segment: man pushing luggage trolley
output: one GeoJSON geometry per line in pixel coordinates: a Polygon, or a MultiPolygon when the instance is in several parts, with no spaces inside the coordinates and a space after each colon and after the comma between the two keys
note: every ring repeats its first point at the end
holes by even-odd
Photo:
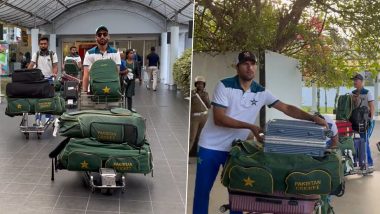
{"type": "MultiPolygon", "coordinates": [[[[220,167],[224,165],[230,151],[232,142],[236,139],[246,139],[251,130],[259,142],[264,140],[260,135],[261,129],[253,124],[262,106],[273,107],[291,117],[298,119],[312,121],[323,126],[328,127],[326,121],[317,116],[309,114],[294,106],[285,104],[280,101],[266,89],[254,81],[257,66],[256,56],[249,51],[243,51],[238,56],[238,62],[236,66],[237,72],[236,76],[224,79],[219,82],[215,89],[212,101],[213,110],[208,119],[199,139],[199,145],[198,160],[196,176],[193,213],[196,214],[208,214],[210,192],[214,183],[220,167]]],[[[240,212],[230,212],[233,213],[242,213],[240,212]]]]}

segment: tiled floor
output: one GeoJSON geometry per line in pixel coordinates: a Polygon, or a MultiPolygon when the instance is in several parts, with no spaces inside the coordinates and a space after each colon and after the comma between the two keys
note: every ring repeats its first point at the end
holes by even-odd
{"type": "MultiPolygon", "coordinates": [[[[0,118],[0,214],[43,214],[47,213],[62,214],[115,214],[119,213],[130,214],[178,214],[185,213],[186,187],[187,159],[188,113],[188,101],[184,100],[180,94],[166,89],[163,85],[157,92],[147,91],[144,86],[136,86],[136,95],[134,99],[134,108],[147,119],[147,136],[151,145],[154,162],[154,177],[137,174],[127,174],[127,191],[123,193],[117,192],[110,196],[97,193],[92,194],[83,184],[81,173],[62,170],[57,173],[54,182],[50,181],[51,164],[48,154],[62,139],[61,137],[53,138],[51,129],[44,133],[40,141],[35,135],[30,135],[30,140],[26,140],[19,130],[20,117],[10,118],[1,113],[0,118]]],[[[6,111],[4,102],[0,107],[1,112],[6,111]]]]}
{"type": "MultiPolygon", "coordinates": [[[[332,197],[332,205],[334,208],[335,213],[340,214],[358,214],[356,213],[375,214],[379,213],[380,205],[378,196],[380,192],[380,154],[375,145],[376,143],[380,141],[380,120],[376,120],[376,125],[371,140],[372,157],[373,157],[376,171],[371,175],[365,176],[353,175],[345,177],[346,179],[346,191],[343,197],[332,197]]],[[[219,213],[219,207],[224,204],[228,204],[228,196],[227,189],[220,183],[220,174],[219,174],[212,190],[210,200],[209,213],[214,214],[219,213]]],[[[192,210],[194,190],[195,175],[196,169],[195,160],[191,159],[189,167],[188,197],[189,199],[187,205],[187,213],[192,214],[192,210]]]]}

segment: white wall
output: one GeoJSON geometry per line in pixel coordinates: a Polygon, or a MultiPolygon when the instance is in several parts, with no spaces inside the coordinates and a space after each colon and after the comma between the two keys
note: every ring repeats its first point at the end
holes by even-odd
{"type": "Polygon", "coordinates": [[[72,8],[54,19],[53,29],[50,24],[43,27],[42,28],[48,31],[52,30],[58,35],[76,35],[80,34],[84,35],[89,34],[93,35],[97,27],[101,25],[106,25],[111,34],[139,34],[160,33],[164,31],[166,27],[166,21],[164,17],[147,8],[131,2],[118,0],[110,0],[108,1],[91,1],[72,8]]]}
{"type": "MultiPolygon", "coordinates": [[[[266,82],[264,87],[269,90],[280,100],[285,103],[295,105],[293,106],[301,107],[302,101],[302,77],[298,67],[299,62],[295,59],[277,53],[266,51],[265,56],[265,78],[266,82]]],[[[267,107],[266,114],[266,120],[277,118],[284,118],[288,119],[290,118],[278,110],[267,107]]]]}

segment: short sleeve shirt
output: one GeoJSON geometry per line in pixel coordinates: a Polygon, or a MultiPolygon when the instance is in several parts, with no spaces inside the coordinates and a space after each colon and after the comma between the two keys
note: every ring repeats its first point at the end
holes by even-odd
{"type": "Polygon", "coordinates": [[[331,117],[327,115],[323,115],[324,118],[329,127],[330,130],[332,131],[333,135],[334,136],[338,134],[338,129],[335,122],[331,117]]]}
{"type": "Polygon", "coordinates": [[[47,54],[44,54],[40,53],[38,58],[38,62],[36,63],[36,62],[37,60],[37,53],[34,53],[31,60],[33,62],[39,67],[35,67],[38,68],[42,71],[43,74],[46,78],[52,76],[53,74],[53,64],[58,62],[57,54],[54,52],[52,56],[53,63],[52,61],[51,63],[51,59],[49,51],[47,54]]]}
{"type": "Polygon", "coordinates": [[[147,58],[149,62],[148,61],[148,66],[158,66],[159,58],[159,56],[155,53],[149,53],[151,54],[147,55],[147,58]]]}
{"type": "MultiPolygon", "coordinates": [[[[237,120],[248,123],[253,124],[259,114],[261,108],[266,105],[271,107],[279,100],[263,87],[254,81],[249,90],[244,92],[239,82],[238,76],[227,78],[220,81],[217,85],[214,92],[211,104],[215,107],[221,107],[226,109],[226,115],[237,120]]],[[[205,148],[220,151],[230,151],[233,140],[238,139],[246,139],[251,131],[247,129],[238,129],[223,127],[215,125],[212,110],[208,119],[201,133],[199,140],[199,145],[205,148]]]]}
{"type": "Polygon", "coordinates": [[[108,45],[106,52],[102,54],[97,46],[93,48],[92,48],[86,52],[83,62],[83,66],[88,66],[90,70],[92,65],[95,61],[103,59],[112,59],[119,67],[121,63],[121,61],[120,55],[117,51],[117,50],[109,46],[108,45]]]}

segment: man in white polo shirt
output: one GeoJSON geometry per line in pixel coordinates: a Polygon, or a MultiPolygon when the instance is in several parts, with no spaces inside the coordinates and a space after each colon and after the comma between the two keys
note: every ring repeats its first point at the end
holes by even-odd
{"type": "MultiPolygon", "coordinates": [[[[327,122],[316,115],[311,115],[294,106],[285,104],[280,101],[267,90],[263,87],[254,81],[256,70],[256,58],[250,51],[243,51],[238,55],[237,72],[236,76],[221,80],[217,85],[214,92],[212,102],[213,109],[209,115],[208,119],[204,128],[201,133],[199,141],[199,147],[193,210],[193,214],[208,214],[209,196],[220,167],[224,165],[234,139],[246,139],[251,130],[259,142],[263,138],[259,135],[261,131],[260,128],[254,125],[257,116],[264,105],[275,108],[294,118],[312,121],[327,127],[327,122]]],[[[233,213],[242,213],[240,212],[230,212],[233,213]]]]}
{"type": "Polygon", "coordinates": [[[95,61],[103,59],[112,59],[117,65],[118,71],[120,68],[121,60],[120,55],[117,51],[117,50],[109,46],[108,42],[110,38],[109,33],[108,35],[108,30],[105,26],[101,26],[97,28],[96,33],[96,38],[97,46],[87,51],[84,58],[83,65],[84,72],[83,73],[83,82],[82,86],[83,92],[88,92],[89,73],[91,66],[95,61]]]}
{"type": "MultiPolygon", "coordinates": [[[[57,76],[58,72],[58,61],[57,54],[49,49],[49,39],[46,37],[41,37],[39,40],[39,46],[40,50],[33,54],[30,64],[28,65],[28,69],[37,68],[41,70],[46,80],[47,78],[52,85],[53,83],[53,78],[57,76]]],[[[44,124],[40,123],[42,120],[42,115],[36,114],[36,124],[34,125],[42,125],[44,124]]],[[[52,117],[51,115],[47,114],[45,116],[45,123],[50,121],[52,117]]]]}
{"type": "Polygon", "coordinates": [[[67,60],[74,60],[77,64],[79,69],[81,69],[81,59],[79,55],[77,54],[77,50],[76,46],[72,46],[71,48],[70,46],[70,54],[65,57],[64,62],[66,63],[67,60]]]}

